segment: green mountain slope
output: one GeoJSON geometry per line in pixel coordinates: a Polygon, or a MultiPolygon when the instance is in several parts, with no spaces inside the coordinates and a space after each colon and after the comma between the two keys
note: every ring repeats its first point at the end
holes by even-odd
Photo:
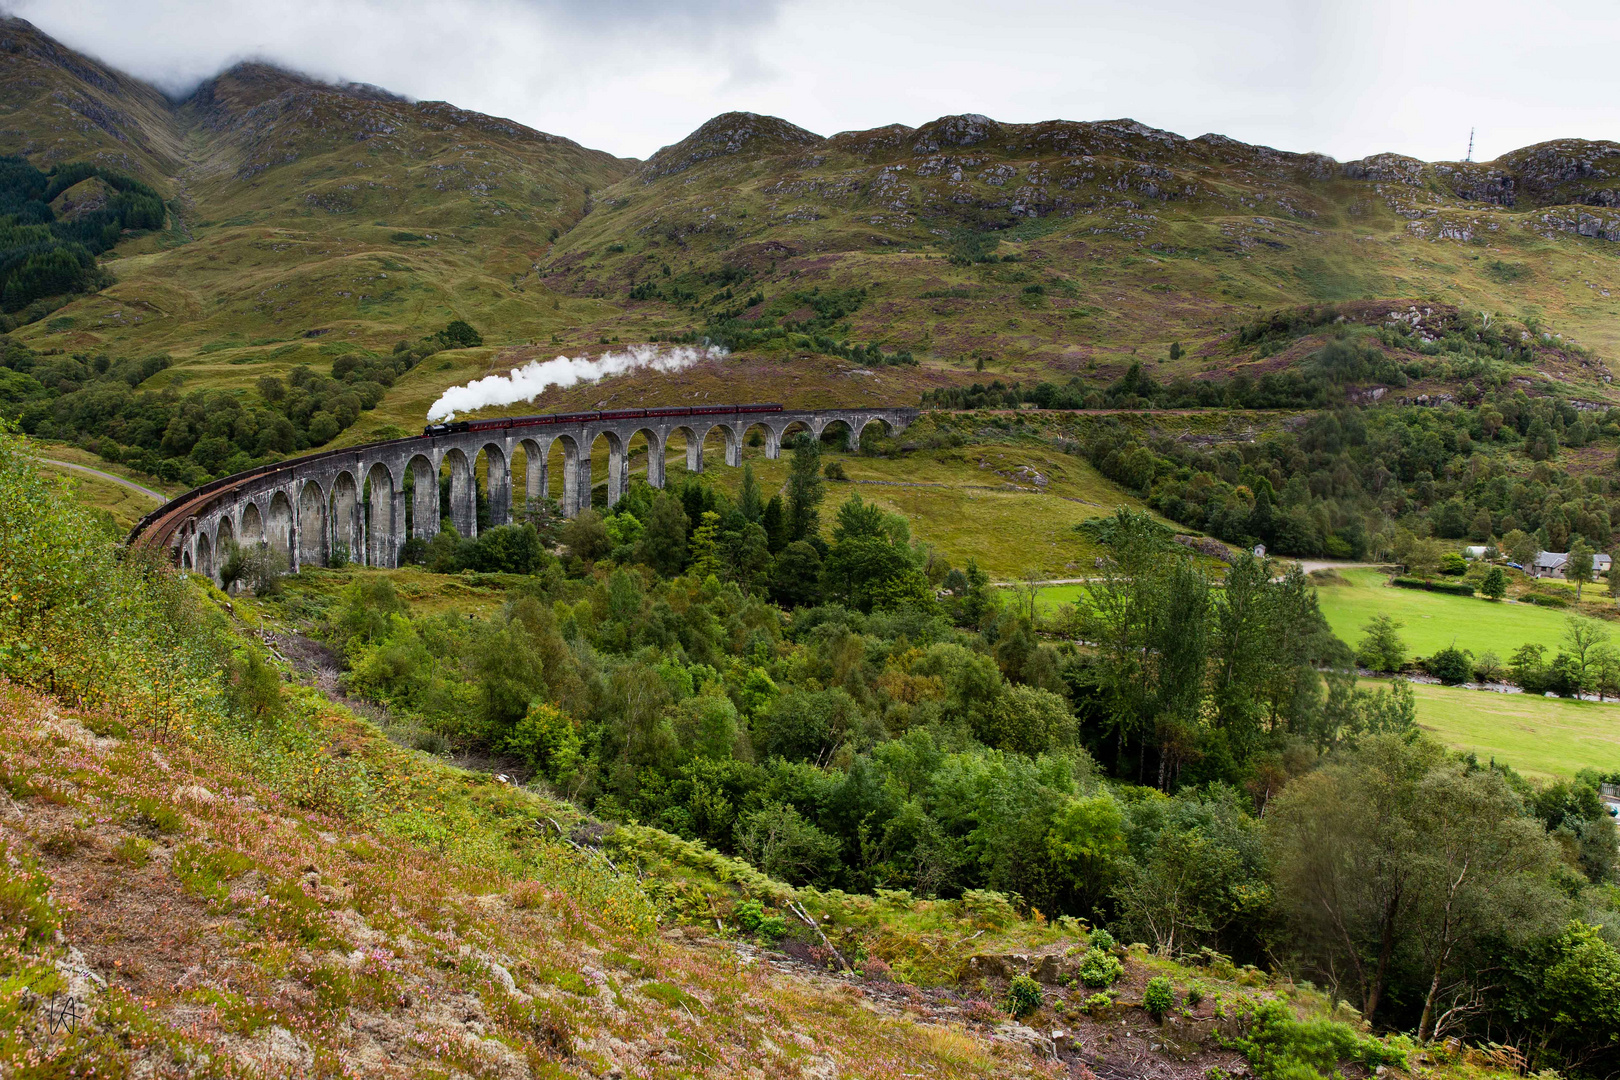
{"type": "Polygon", "coordinates": [[[68,161],[88,161],[156,183],[173,172],[182,157],[182,141],[172,119],[170,104],[159,90],[64,47],[21,18],[0,16],[0,139],[5,153],[24,155],[41,168],[68,161]]]}
{"type": "Polygon", "coordinates": [[[917,129],[895,126],[819,139],[774,118],[729,113],[663,151],[603,196],[597,210],[561,241],[546,265],[554,287],[602,297],[656,294],[653,310],[691,321],[728,308],[743,319],[802,320],[808,289],[865,289],[865,298],[850,318],[850,335],[946,361],[990,357],[992,371],[1116,374],[1133,355],[1163,362],[1172,342],[1187,344],[1186,359],[1164,373],[1196,373],[1233,364],[1223,337],[1259,309],[1325,302],[1422,299],[1509,316],[1539,316],[1601,351],[1614,347],[1614,238],[1620,238],[1620,213],[1609,210],[1620,169],[1616,144],[1569,140],[1532,147],[1490,164],[1427,164],[1389,154],[1343,165],[1318,155],[1289,154],[1209,135],[1189,140],[1130,121],[1009,125],[976,116],[947,117],[917,129]],[[765,299],[740,311],[732,297],[765,299]],[[715,301],[716,281],[731,289],[715,301]]]}
{"type": "MultiPolygon", "coordinates": [[[[581,318],[532,279],[531,268],[553,237],[570,228],[588,208],[589,193],[622,178],[630,164],[555,136],[438,102],[412,103],[372,87],[327,85],[257,63],[234,66],[178,103],[56,45],[19,19],[5,24],[14,41],[27,46],[34,75],[13,64],[4,97],[16,122],[0,141],[0,150],[23,154],[42,167],[67,158],[107,160],[171,195],[169,230],[130,238],[105,261],[119,284],[73,304],[50,326],[31,326],[23,337],[78,353],[164,351],[208,359],[186,377],[246,385],[265,372],[243,368],[264,358],[265,347],[326,335],[380,347],[439,328],[459,315],[527,337],[549,333],[581,318]],[[110,98],[122,103],[109,124],[53,121],[54,101],[98,103],[110,98]]],[[[319,359],[281,351],[275,370],[319,359]]]]}
{"type": "MultiPolygon", "coordinates": [[[[170,199],[165,230],[130,235],[102,260],[117,282],[15,332],[30,348],[120,359],[168,353],[175,365],[156,379],[250,394],[258,379],[306,364],[322,372],[343,352],[381,354],[462,318],[479,328],[487,347],[452,353],[390,390],[380,415],[411,421],[442,388],[527,359],[639,341],[720,337],[750,360],[726,380],[738,396],[864,400],[867,384],[848,373],[897,359],[917,361],[885,369],[886,392],[912,401],[925,390],[977,380],[1113,382],[1136,360],[1160,381],[1286,369],[1318,348],[1332,316],[1278,335],[1234,334],[1275,310],[1331,303],[1352,322],[1374,325],[1427,314],[1431,327],[1487,316],[1536,347],[1523,358],[1525,384],[1594,399],[1607,397],[1607,357],[1619,351],[1620,145],[1567,139],[1522,149],[1491,163],[1426,163],[1390,154],[1344,164],[1207,135],[1191,140],[1128,120],[1011,125],[971,115],[823,137],[776,118],[726,113],[643,162],[626,161],[514,123],[361,85],[329,85],[254,62],[229,69],[180,102],[55,43],[21,20],[6,20],[1,44],[15,59],[0,76],[0,148],[42,166],[88,158],[128,171],[170,199]]],[[[632,381],[635,393],[660,397],[659,386],[632,381]]],[[[1402,364],[1419,354],[1389,345],[1402,364]]]]}

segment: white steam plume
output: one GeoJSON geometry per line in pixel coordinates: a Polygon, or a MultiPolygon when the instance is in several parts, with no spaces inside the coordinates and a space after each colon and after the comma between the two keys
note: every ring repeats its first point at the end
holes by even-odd
{"type": "Polygon", "coordinates": [[[679,371],[705,360],[725,358],[727,350],[717,346],[663,348],[653,345],[637,345],[623,351],[609,352],[598,358],[560,356],[548,361],[533,360],[505,376],[493,375],[445,391],[427,412],[427,421],[453,420],[457,414],[487,407],[534,401],[549,387],[563,388],[645,368],[665,373],[679,371]]]}

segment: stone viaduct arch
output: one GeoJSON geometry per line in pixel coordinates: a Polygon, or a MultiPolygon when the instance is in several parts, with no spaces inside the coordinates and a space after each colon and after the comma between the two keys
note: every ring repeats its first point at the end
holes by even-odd
{"type": "Polygon", "coordinates": [[[482,461],[492,525],[512,521],[525,501],[548,497],[548,456],[555,445],[563,454],[561,512],[572,517],[591,502],[591,447],[602,439],[608,450],[607,500],[613,506],[626,494],[630,477],[629,446],[638,434],[647,441],[647,482],[660,489],[665,483],[665,457],[671,438],[684,439],[688,470],[704,471],[703,443],[712,433],[721,436],[725,465],[739,467],[750,430],[762,431],[766,458],[779,458],[784,440],[803,430],[819,438],[830,425],[841,424],[853,451],[866,427],[877,422],[893,434],[905,430],[919,414],[911,408],[797,410],[745,405],[553,415],[473,422],[463,430],[448,430],[293,459],[213,482],[171,501],[136,524],[128,542],[166,549],[177,564],[215,579],[232,546],[265,544],[285,558],[289,569],[330,564],[336,551],[345,551],[348,560],[372,566],[397,567],[406,540],[433,537],[447,517],[463,536],[477,536],[477,472],[482,461]],[[522,492],[514,491],[511,462],[520,449],[528,462],[522,492]],[[448,505],[441,505],[440,476],[449,473],[448,505]]]}

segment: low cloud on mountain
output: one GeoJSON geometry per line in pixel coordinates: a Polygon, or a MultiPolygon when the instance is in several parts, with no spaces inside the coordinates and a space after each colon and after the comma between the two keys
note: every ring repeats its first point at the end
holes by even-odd
{"type": "Polygon", "coordinates": [[[1127,116],[1190,136],[1209,131],[1292,150],[1317,150],[1344,160],[1389,150],[1435,160],[1463,157],[1471,127],[1479,128],[1476,159],[1558,136],[1604,137],[1620,127],[1620,101],[1612,66],[1595,60],[1620,48],[1620,27],[1601,0],[1564,0],[1539,7],[1532,18],[1504,0],[1237,1],[1219,6],[1188,0],[1009,0],[993,5],[961,0],[711,0],[675,4],[641,0],[285,0],[277,5],[228,0],[14,0],[13,10],[65,42],[178,93],[239,59],[258,57],[332,80],[357,80],[514,119],[625,156],[644,157],[720,112],[736,109],[781,115],[819,132],[859,129],[900,120],[914,125],[946,113],[979,112],[1010,121],[1127,116]]]}

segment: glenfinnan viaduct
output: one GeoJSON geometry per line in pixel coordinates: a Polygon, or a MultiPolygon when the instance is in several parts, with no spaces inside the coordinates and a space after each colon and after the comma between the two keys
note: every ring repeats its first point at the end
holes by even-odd
{"type": "Polygon", "coordinates": [[[677,435],[685,444],[687,469],[702,472],[704,442],[711,433],[722,433],[727,466],[740,466],[743,443],[753,429],[760,429],[768,459],[779,457],[783,439],[804,430],[819,438],[828,427],[844,426],[849,449],[857,449],[862,431],[875,421],[893,434],[905,429],[918,415],[914,408],[787,410],[775,405],[740,405],[547,415],[437,426],[420,436],[314,454],[218,480],[179,497],[140,520],[130,534],[130,544],[166,549],[181,567],[217,578],[223,551],[233,544],[265,544],[285,557],[290,570],[327,564],[334,550],[345,549],[350,560],[372,566],[396,567],[407,535],[405,476],[411,475],[410,536],[429,538],[439,531],[441,518],[449,518],[461,536],[477,535],[475,463],[480,452],[486,456],[486,490],[491,524],[507,524],[528,500],[544,500],[548,491],[546,461],[554,443],[561,446],[564,465],[561,511],[571,517],[591,502],[591,446],[604,437],[608,448],[607,503],[616,504],[629,486],[629,443],[639,433],[647,438],[647,482],[663,488],[666,445],[677,435]],[[515,503],[510,462],[520,448],[528,462],[524,495],[515,503]],[[448,464],[450,506],[441,508],[439,476],[448,464]]]}

